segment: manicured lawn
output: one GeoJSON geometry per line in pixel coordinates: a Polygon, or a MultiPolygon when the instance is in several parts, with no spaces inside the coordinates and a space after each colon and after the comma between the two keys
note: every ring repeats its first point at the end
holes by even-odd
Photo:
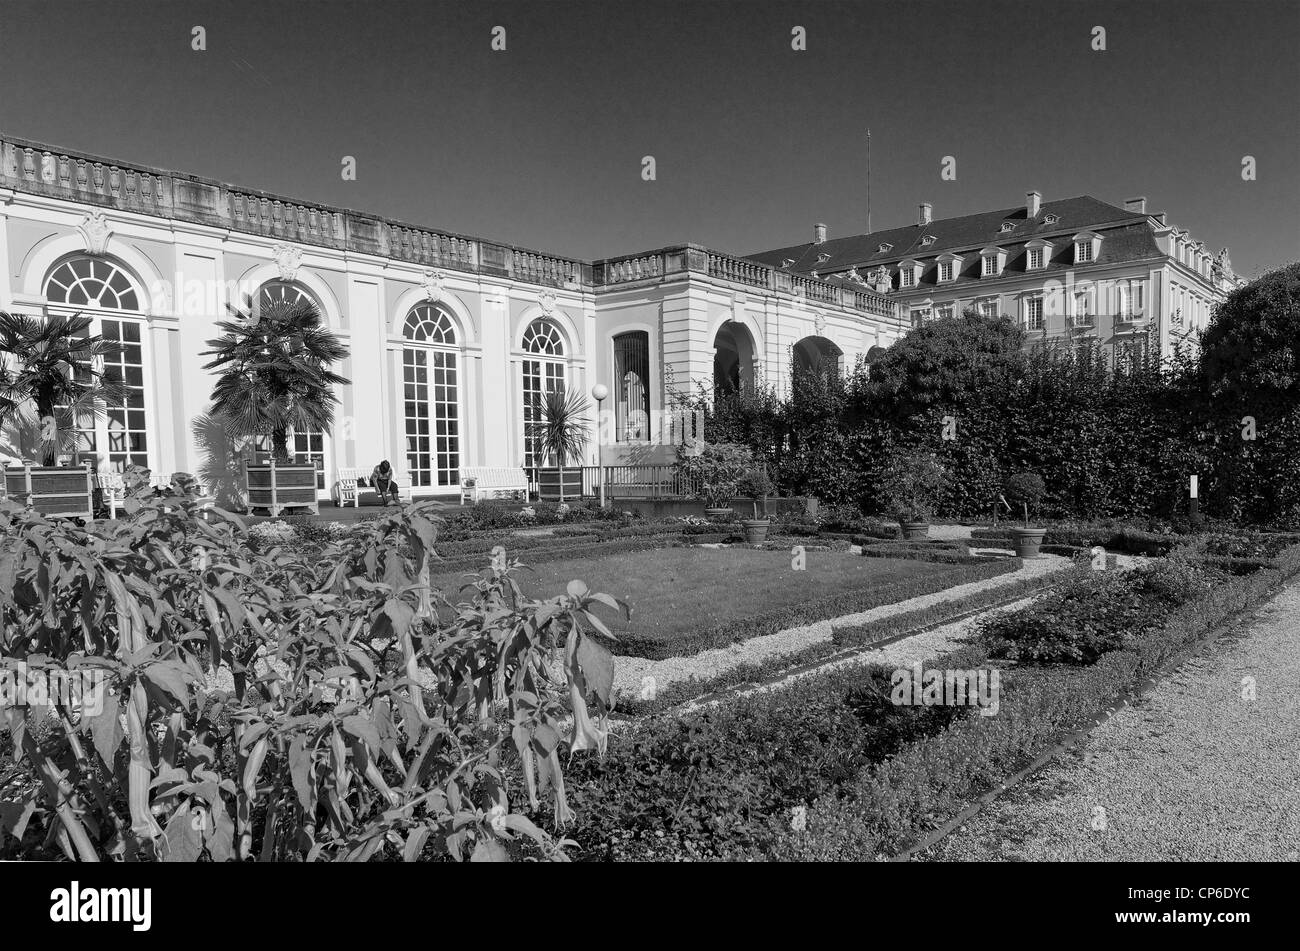
{"type": "MultiPolygon", "coordinates": [[[[671,634],[708,628],[741,617],[753,616],[779,607],[949,571],[951,566],[914,561],[868,558],[841,552],[807,552],[805,571],[792,570],[790,553],[738,548],[668,548],[615,554],[597,559],[589,558],[543,563],[518,575],[520,586],[533,597],[548,597],[562,592],[571,579],[581,579],[590,589],[615,596],[633,605],[632,621],[603,610],[602,617],[615,634],[630,630],[642,635],[671,634]]],[[[464,575],[442,575],[432,580],[453,602],[459,599],[451,593],[466,580],[464,575]]]]}

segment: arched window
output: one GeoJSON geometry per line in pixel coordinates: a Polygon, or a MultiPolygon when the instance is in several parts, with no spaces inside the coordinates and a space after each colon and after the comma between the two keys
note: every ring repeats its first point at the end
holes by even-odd
{"type": "Polygon", "coordinates": [[[56,265],[45,280],[45,296],[50,307],[57,312],[78,313],[93,320],[87,333],[122,345],[122,352],[104,358],[105,369],[114,369],[127,388],[123,399],[105,405],[102,419],[88,416],[79,421],[77,453],[94,456],[98,467],[120,472],[132,464],[152,469],[145,378],[145,330],[148,320],[142,309],[143,294],[133,277],[114,260],[100,257],[76,256],[56,265]]]}
{"type": "Polygon", "coordinates": [[[545,393],[564,391],[566,383],[564,357],[564,341],[559,329],[553,322],[539,318],[528,325],[523,337],[523,348],[530,356],[522,361],[522,414],[524,429],[524,467],[544,466],[555,463],[553,459],[543,457],[537,439],[529,435],[532,424],[541,421],[536,408],[545,393]]]}
{"type": "MultiPolygon", "coordinates": [[[[288,449],[295,461],[315,464],[317,471],[317,488],[322,491],[327,486],[325,433],[316,429],[291,430],[288,442],[288,449]]],[[[266,305],[281,303],[291,305],[309,302],[323,315],[324,311],[316,297],[304,287],[296,283],[276,280],[265,283],[259,289],[253,303],[255,313],[266,305]]],[[[271,437],[259,435],[255,444],[255,452],[259,457],[265,455],[268,460],[272,452],[271,437]]]]}
{"type": "Polygon", "coordinates": [[[412,486],[458,486],[460,459],[458,353],[455,326],[448,312],[434,304],[417,304],[408,314],[402,331],[407,343],[403,350],[404,405],[407,465],[412,486]]]}
{"type": "Polygon", "coordinates": [[[127,274],[111,260],[80,257],[64,261],[52,271],[46,282],[46,296],[49,304],[65,304],[75,307],[91,307],[114,310],[140,311],[139,296],[127,274]]]}
{"type": "Polygon", "coordinates": [[[319,301],[307,290],[297,283],[281,281],[273,281],[265,284],[260,288],[257,301],[260,306],[269,303],[283,302],[291,305],[303,302],[309,303],[321,310],[319,301]]]}
{"type": "Polygon", "coordinates": [[[615,440],[620,441],[645,441],[650,439],[650,396],[649,337],[646,331],[632,331],[613,338],[615,382],[615,440]]]}

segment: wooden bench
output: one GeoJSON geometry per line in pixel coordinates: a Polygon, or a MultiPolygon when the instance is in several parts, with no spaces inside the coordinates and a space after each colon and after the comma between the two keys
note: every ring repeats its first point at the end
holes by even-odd
{"type": "Polygon", "coordinates": [[[460,471],[461,490],[460,495],[461,504],[468,502],[476,504],[483,497],[494,497],[501,493],[517,494],[526,502],[529,490],[528,477],[522,468],[498,467],[463,467],[460,471]],[[469,480],[473,480],[473,485],[465,485],[469,480]]]}

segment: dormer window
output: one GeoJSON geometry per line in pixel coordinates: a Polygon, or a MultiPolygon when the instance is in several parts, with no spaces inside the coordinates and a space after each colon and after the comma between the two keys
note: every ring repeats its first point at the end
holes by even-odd
{"type": "Polygon", "coordinates": [[[997,276],[1001,274],[1005,265],[1006,251],[993,246],[981,250],[981,277],[984,278],[997,276]]]}
{"type": "Polygon", "coordinates": [[[888,243],[883,243],[878,246],[878,253],[886,253],[892,250],[893,245],[888,243]]]}
{"type": "Polygon", "coordinates": [[[1093,263],[1097,260],[1101,241],[1100,235],[1092,232],[1083,232],[1076,235],[1072,239],[1075,247],[1074,264],[1079,265],[1093,263]]]}
{"type": "Polygon", "coordinates": [[[1059,216],[1054,214],[1047,214],[1044,218],[1044,224],[1049,225],[1056,225],[1060,220],[1059,216]]]}
{"type": "Polygon", "coordinates": [[[937,260],[937,283],[943,284],[954,281],[959,273],[962,260],[960,256],[949,253],[939,256],[937,260]]]}
{"type": "Polygon", "coordinates": [[[1010,221],[1005,221],[1001,223],[1000,233],[1008,233],[1014,230],[1015,224],[1010,221]]]}
{"type": "Polygon", "coordinates": [[[927,247],[933,244],[936,240],[936,236],[927,234],[922,237],[921,244],[923,247],[927,247]]]}
{"type": "Polygon", "coordinates": [[[822,264],[829,260],[831,256],[829,253],[819,253],[817,256],[817,263],[822,264]]]}
{"type": "Polygon", "coordinates": [[[781,266],[783,268],[788,268],[792,267],[795,263],[795,259],[789,258],[783,258],[781,266]]]}
{"type": "Polygon", "coordinates": [[[1037,238],[1026,243],[1025,271],[1031,271],[1045,268],[1050,256],[1052,245],[1048,242],[1037,238]]]}
{"type": "Polygon", "coordinates": [[[900,284],[900,288],[909,288],[916,287],[919,282],[919,274],[921,267],[920,263],[914,260],[906,260],[899,263],[900,284]]]}

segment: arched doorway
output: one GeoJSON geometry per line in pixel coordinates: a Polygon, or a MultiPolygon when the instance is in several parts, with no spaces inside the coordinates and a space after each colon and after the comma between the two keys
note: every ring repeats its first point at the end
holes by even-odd
{"type": "Polygon", "coordinates": [[[752,335],[744,324],[730,319],[719,328],[714,341],[714,393],[726,393],[739,392],[752,389],[754,385],[755,347],[752,335]]]}
{"type": "Polygon", "coordinates": [[[840,375],[843,353],[840,347],[825,337],[815,335],[802,338],[793,347],[793,371],[795,375],[840,375]]]}

